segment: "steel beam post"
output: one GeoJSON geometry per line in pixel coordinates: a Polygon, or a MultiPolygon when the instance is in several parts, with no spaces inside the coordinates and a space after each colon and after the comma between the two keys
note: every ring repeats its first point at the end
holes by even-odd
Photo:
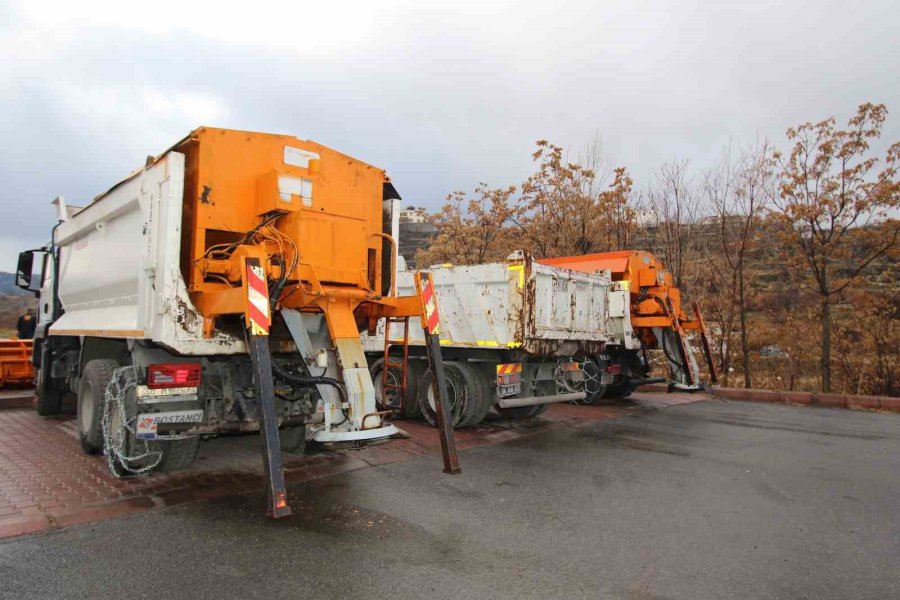
{"type": "Polygon", "coordinates": [[[247,257],[245,261],[245,272],[244,285],[247,295],[247,307],[245,311],[247,326],[249,352],[253,369],[254,379],[257,396],[260,427],[260,435],[267,495],[267,514],[274,518],[289,516],[292,512],[288,505],[278,427],[278,420],[275,409],[274,385],[268,332],[271,321],[270,308],[265,276],[259,258],[247,257]]]}

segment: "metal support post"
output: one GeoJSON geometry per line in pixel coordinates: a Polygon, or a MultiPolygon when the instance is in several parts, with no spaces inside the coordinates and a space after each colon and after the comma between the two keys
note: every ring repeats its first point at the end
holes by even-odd
{"type": "Polygon", "coordinates": [[[274,518],[289,516],[292,512],[288,505],[278,427],[278,421],[275,411],[275,399],[268,331],[271,322],[268,295],[265,275],[258,258],[248,257],[246,261],[245,279],[248,299],[246,314],[249,350],[257,395],[260,425],[260,435],[267,495],[267,514],[274,518]]]}
{"type": "Polygon", "coordinates": [[[451,420],[451,410],[447,401],[448,395],[440,343],[439,315],[432,277],[430,273],[416,273],[415,279],[417,290],[422,299],[423,309],[422,319],[425,336],[427,354],[432,374],[432,390],[436,400],[435,405],[445,474],[457,474],[461,472],[451,420]]]}

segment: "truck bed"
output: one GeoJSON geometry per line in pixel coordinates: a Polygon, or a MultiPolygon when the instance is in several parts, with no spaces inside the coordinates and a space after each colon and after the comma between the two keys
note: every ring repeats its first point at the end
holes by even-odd
{"type": "Polygon", "coordinates": [[[212,355],[246,352],[243,340],[218,331],[210,339],[202,336],[202,319],[193,306],[180,268],[182,216],[185,171],[184,156],[171,150],[152,165],[130,177],[59,225],[55,233],[60,258],[58,294],[65,312],[51,327],[50,335],[89,336],[126,339],[148,339],[161,344],[180,354],[212,355]]]}
{"type": "MultiPolygon", "coordinates": [[[[538,263],[530,258],[524,257],[502,262],[478,265],[435,267],[431,268],[440,316],[441,345],[446,347],[471,348],[516,349],[536,356],[565,356],[600,353],[607,345],[625,345],[630,330],[626,296],[610,278],[608,273],[586,274],[538,263]]],[[[376,335],[363,337],[367,352],[382,352],[384,345],[384,325],[380,324],[376,335]]],[[[414,293],[412,272],[400,272],[398,276],[398,294],[414,293]]],[[[410,345],[424,345],[421,323],[410,321],[410,345]]],[[[391,338],[402,336],[402,326],[392,330],[391,338]]]]}

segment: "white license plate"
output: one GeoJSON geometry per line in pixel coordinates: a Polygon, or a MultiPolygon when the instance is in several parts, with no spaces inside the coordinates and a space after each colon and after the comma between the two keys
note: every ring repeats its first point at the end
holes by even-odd
{"type": "Polygon", "coordinates": [[[516,384],[504,385],[497,385],[497,395],[500,397],[506,397],[515,395],[521,393],[521,383],[514,383],[516,384]]]}
{"type": "Polygon", "coordinates": [[[202,421],[203,417],[203,410],[180,411],[173,411],[138,415],[135,432],[138,439],[153,439],[157,438],[157,430],[159,424],[171,424],[194,423],[202,421]]]}

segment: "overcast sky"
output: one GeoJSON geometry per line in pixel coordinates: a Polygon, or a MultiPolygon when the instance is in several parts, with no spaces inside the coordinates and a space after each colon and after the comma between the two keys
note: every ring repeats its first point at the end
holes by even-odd
{"type": "Polygon", "coordinates": [[[74,205],[90,199],[201,124],[288,134],[313,139],[388,170],[406,203],[437,208],[449,191],[472,189],[479,180],[496,185],[519,184],[530,171],[532,143],[541,137],[577,150],[599,133],[605,154],[631,170],[639,186],[645,185],[661,161],[689,157],[698,171],[711,163],[725,144],[766,136],[780,143],[788,126],[833,115],[845,121],[863,101],[884,102],[891,110],[885,138],[900,140],[900,4],[895,0],[864,2],[787,1],[723,2],[519,2],[488,0],[439,4],[424,2],[238,2],[152,1],[0,2],[0,142],[0,270],[12,271],[18,250],[39,245],[47,238],[54,219],[48,202],[61,193],[74,205]]]}

